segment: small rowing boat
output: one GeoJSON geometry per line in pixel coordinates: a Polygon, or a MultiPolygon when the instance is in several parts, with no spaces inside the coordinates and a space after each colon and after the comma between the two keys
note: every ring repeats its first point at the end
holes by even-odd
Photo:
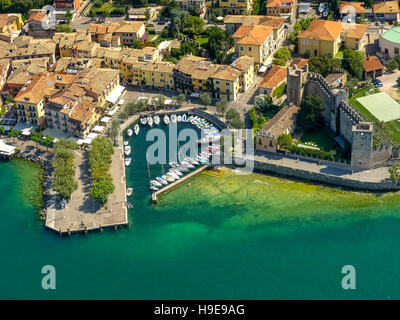
{"type": "Polygon", "coordinates": [[[133,188],[127,188],[126,194],[128,195],[126,196],[131,196],[133,192],[133,188]]]}
{"type": "Polygon", "coordinates": [[[131,137],[133,133],[134,132],[130,129],[127,130],[127,134],[130,138],[131,137]]]}
{"type": "Polygon", "coordinates": [[[165,115],[163,121],[164,119],[164,123],[168,125],[170,121],[169,117],[167,116],[169,115],[165,115]]]}
{"type": "Polygon", "coordinates": [[[157,115],[155,116],[154,117],[154,123],[155,125],[159,125],[160,121],[160,117],[157,115]]]}
{"type": "Polygon", "coordinates": [[[147,123],[151,128],[153,124],[153,118],[149,116],[147,119],[147,123]]]}
{"type": "Polygon", "coordinates": [[[136,135],[138,135],[140,128],[138,124],[137,123],[134,127],[134,131],[136,135]]]}
{"type": "Polygon", "coordinates": [[[130,157],[126,157],[128,158],[125,158],[124,163],[125,161],[125,166],[129,167],[127,166],[129,166],[131,162],[131,158],[130,157]]]}
{"type": "Polygon", "coordinates": [[[125,155],[128,155],[126,156],[130,155],[131,151],[131,147],[128,145],[129,146],[125,146],[124,151],[125,155]]]}
{"type": "Polygon", "coordinates": [[[147,121],[146,117],[144,117],[140,119],[140,121],[142,125],[146,125],[147,121]]]}

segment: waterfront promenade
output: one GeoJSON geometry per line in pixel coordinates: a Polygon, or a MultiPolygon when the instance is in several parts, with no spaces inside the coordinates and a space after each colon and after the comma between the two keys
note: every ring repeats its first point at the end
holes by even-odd
{"type": "Polygon", "coordinates": [[[110,196],[105,206],[101,206],[96,201],[89,197],[89,193],[91,184],[91,179],[89,169],[89,163],[88,152],[83,150],[75,150],[75,178],[78,183],[78,189],[73,192],[70,201],[67,203],[62,202],[57,194],[52,193],[50,205],[47,209],[46,218],[46,227],[61,234],[69,234],[77,232],[86,232],[94,230],[101,230],[104,228],[116,228],[128,225],[127,206],[125,179],[125,172],[124,159],[122,147],[117,147],[112,158],[112,165],[110,171],[115,187],[115,191],[110,196]]]}
{"type": "MultiPolygon", "coordinates": [[[[349,166],[339,165],[314,159],[306,159],[294,156],[289,156],[266,152],[259,151],[255,151],[254,160],[254,169],[257,171],[272,173],[314,182],[352,188],[361,190],[382,191],[399,190],[400,187],[392,181],[387,167],[383,167],[367,170],[354,170],[349,166]]],[[[246,159],[252,160],[251,156],[246,159]]]]}

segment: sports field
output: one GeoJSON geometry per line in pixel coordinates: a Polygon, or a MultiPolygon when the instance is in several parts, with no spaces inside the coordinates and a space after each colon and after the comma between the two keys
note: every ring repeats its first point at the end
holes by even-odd
{"type": "Polygon", "coordinates": [[[355,99],[360,103],[371,113],[380,121],[386,122],[395,120],[400,119],[400,104],[392,98],[385,92],[381,92],[365,96],[355,99]]]}

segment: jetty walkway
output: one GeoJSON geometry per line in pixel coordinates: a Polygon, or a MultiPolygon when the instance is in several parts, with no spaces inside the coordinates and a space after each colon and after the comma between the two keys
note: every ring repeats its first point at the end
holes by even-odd
{"type": "Polygon", "coordinates": [[[175,181],[170,184],[169,184],[155,192],[153,192],[152,197],[152,201],[157,204],[158,196],[159,196],[171,190],[201,173],[202,172],[210,168],[211,165],[207,164],[209,165],[204,165],[200,168],[184,176],[178,180],[175,181]]]}

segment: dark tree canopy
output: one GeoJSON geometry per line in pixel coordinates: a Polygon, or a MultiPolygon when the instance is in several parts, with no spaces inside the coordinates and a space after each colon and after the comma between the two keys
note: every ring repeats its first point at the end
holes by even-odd
{"type": "Polygon", "coordinates": [[[305,131],[312,131],[319,128],[323,124],[322,112],[324,109],[322,98],[319,96],[314,94],[305,97],[301,103],[299,112],[297,118],[297,126],[305,131]]]}

